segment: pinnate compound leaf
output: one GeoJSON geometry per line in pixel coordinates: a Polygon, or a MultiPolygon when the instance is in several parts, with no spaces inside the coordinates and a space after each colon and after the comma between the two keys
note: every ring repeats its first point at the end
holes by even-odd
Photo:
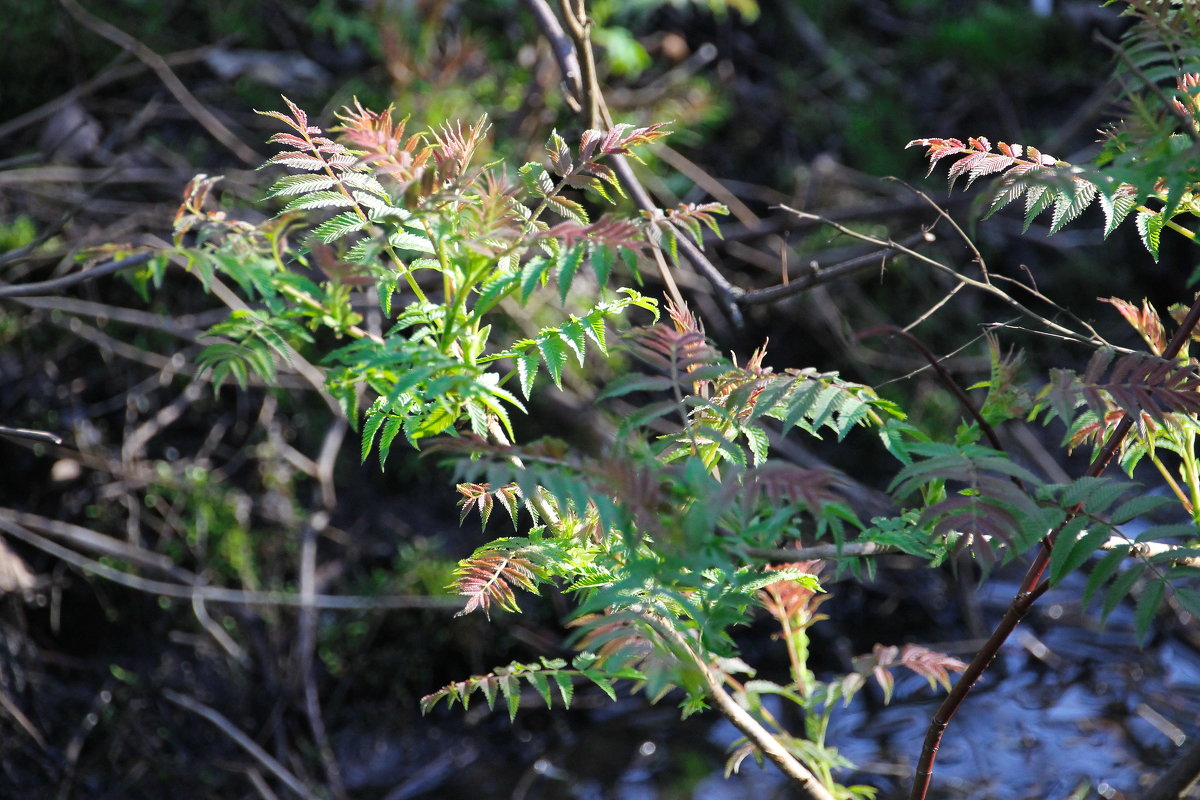
{"type": "Polygon", "coordinates": [[[1176,600],[1183,609],[1195,619],[1200,619],[1200,591],[1181,586],[1174,589],[1174,595],[1176,600]]]}
{"type": "Polygon", "coordinates": [[[1111,534],[1110,528],[1103,525],[1095,525],[1091,530],[1082,531],[1085,518],[1077,517],[1060,533],[1055,542],[1050,565],[1050,579],[1052,583],[1058,583],[1069,574],[1079,568],[1107,541],[1111,534]]]}
{"type": "Polygon", "coordinates": [[[559,670],[555,670],[551,675],[558,689],[560,695],[563,701],[564,708],[570,708],[574,693],[574,686],[569,676],[559,670]]]}
{"type": "Polygon", "coordinates": [[[674,400],[664,400],[655,403],[651,403],[640,407],[623,418],[622,424],[630,428],[644,427],[649,425],[655,420],[677,412],[678,406],[674,400]]]}
{"type": "Polygon", "coordinates": [[[1145,572],[1146,564],[1137,562],[1129,565],[1125,571],[1120,573],[1111,584],[1102,602],[1102,619],[1106,619],[1121,601],[1124,597],[1128,595],[1133,585],[1145,572]]]}
{"type": "Polygon", "coordinates": [[[1083,597],[1083,601],[1085,605],[1091,602],[1097,591],[1115,575],[1120,567],[1128,557],[1130,550],[1130,545],[1120,545],[1107,552],[1097,565],[1093,568],[1086,585],[1083,597]]]}
{"type": "Polygon", "coordinates": [[[428,237],[423,234],[418,234],[403,230],[396,230],[388,235],[388,244],[397,249],[431,254],[435,254],[436,250],[428,237]]]}
{"type": "Polygon", "coordinates": [[[480,608],[488,617],[493,604],[512,612],[519,612],[514,589],[521,589],[537,594],[536,574],[533,565],[529,560],[518,555],[521,551],[512,552],[485,547],[460,563],[455,572],[457,577],[455,584],[456,591],[466,597],[468,602],[456,616],[461,616],[480,608]]]}
{"type": "Polygon", "coordinates": [[[616,694],[609,676],[604,673],[594,670],[583,670],[582,674],[602,690],[613,702],[617,699],[616,694]]]}
{"type": "Polygon", "coordinates": [[[1026,209],[1023,224],[1022,233],[1026,232],[1032,224],[1033,220],[1043,212],[1054,204],[1057,194],[1050,186],[1043,184],[1032,186],[1026,195],[1026,209]]]}
{"type": "Polygon", "coordinates": [[[374,443],[375,436],[388,417],[389,416],[381,411],[375,410],[373,409],[368,411],[366,419],[363,426],[362,434],[360,463],[365,461],[374,443]]]}
{"type": "Polygon", "coordinates": [[[671,379],[665,376],[639,374],[641,373],[626,373],[612,381],[597,395],[597,400],[601,400],[625,395],[633,392],[644,391],[650,392],[667,391],[671,389],[674,383],[671,379]]]}
{"type": "Polygon", "coordinates": [[[532,668],[523,674],[527,680],[536,690],[542,698],[548,708],[552,707],[552,700],[550,683],[546,675],[540,669],[532,668]]]}
{"type": "Polygon", "coordinates": [[[362,230],[369,223],[353,211],[347,211],[336,215],[323,223],[313,230],[313,234],[323,242],[329,244],[349,234],[362,230]]]}
{"type": "Polygon", "coordinates": [[[403,417],[388,415],[383,426],[380,435],[378,452],[378,456],[381,470],[385,468],[387,458],[394,440],[400,431],[401,431],[405,421],[403,417]]]}
{"type": "Polygon", "coordinates": [[[297,198],[288,203],[281,213],[335,207],[352,207],[354,203],[353,199],[340,192],[332,191],[317,191],[297,198]]]}
{"type": "Polygon", "coordinates": [[[599,288],[604,289],[607,284],[615,262],[615,248],[604,245],[594,247],[591,251],[590,260],[599,288]]]}
{"type": "Polygon", "coordinates": [[[1096,195],[1097,191],[1095,184],[1084,180],[1076,179],[1071,186],[1059,192],[1055,198],[1054,211],[1049,233],[1054,234],[1073,221],[1091,204],[1096,195]]]}
{"type": "Polygon", "coordinates": [[[519,276],[512,274],[505,274],[496,277],[484,284],[475,302],[472,314],[474,319],[478,319],[491,310],[503,299],[516,289],[519,281],[519,276]]]}
{"type": "Polygon", "coordinates": [[[585,359],[587,334],[584,327],[578,319],[572,318],[572,320],[559,327],[556,331],[575,355],[579,366],[583,367],[585,359]]]}
{"type": "Polygon", "coordinates": [[[473,507],[478,509],[481,520],[481,525],[485,529],[493,507],[493,498],[488,485],[473,483],[460,483],[455,487],[464,497],[459,501],[460,509],[460,525],[465,521],[466,517],[473,507]]]}
{"type": "Polygon", "coordinates": [[[544,256],[536,256],[528,261],[522,269],[520,277],[521,291],[521,303],[526,302],[535,289],[544,282],[548,273],[554,262],[544,256]]]}
{"type": "Polygon", "coordinates": [[[478,684],[484,695],[489,709],[494,709],[498,690],[499,683],[495,675],[488,674],[478,684]]]}
{"type": "Polygon", "coordinates": [[[599,308],[592,311],[581,320],[586,334],[593,340],[602,354],[607,354],[606,332],[605,325],[605,317],[606,309],[599,308]]]}
{"type": "Polygon", "coordinates": [[[1018,199],[1028,191],[1034,183],[1020,177],[1030,170],[1030,166],[1018,166],[1009,171],[1001,182],[995,193],[990,207],[984,218],[988,218],[1018,199]]]}
{"type": "Polygon", "coordinates": [[[560,194],[546,198],[547,206],[560,215],[581,225],[588,225],[590,221],[586,210],[581,203],[560,194]]]}
{"type": "Polygon", "coordinates": [[[337,179],[327,175],[307,174],[299,175],[284,175],[270,188],[267,198],[304,194],[334,188],[338,183],[337,179]]]}
{"type": "Polygon", "coordinates": [[[1147,494],[1139,494],[1119,505],[1110,514],[1110,522],[1114,525],[1121,525],[1174,503],[1169,498],[1147,494]]]}

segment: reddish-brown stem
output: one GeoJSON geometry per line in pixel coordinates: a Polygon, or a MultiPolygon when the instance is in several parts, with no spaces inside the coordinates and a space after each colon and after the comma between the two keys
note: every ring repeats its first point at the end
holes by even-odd
{"type": "MultiPolygon", "coordinates": [[[[977,681],[992,663],[1004,643],[1036,600],[1049,588],[1049,582],[1043,579],[1057,535],[1074,516],[1077,508],[1061,524],[1044,539],[1010,606],[990,637],[980,649],[936,712],[928,728],[915,774],[909,800],[924,800],[928,790],[938,749],[947,726],[977,681]]],[[[1099,477],[1115,456],[1133,424],[1133,419],[1127,416],[1120,421],[1086,472],[1087,477],[1099,477]]],[[[1177,356],[1200,321],[1200,297],[1197,297],[1163,354],[1163,358],[1172,359],[1177,356]]]]}

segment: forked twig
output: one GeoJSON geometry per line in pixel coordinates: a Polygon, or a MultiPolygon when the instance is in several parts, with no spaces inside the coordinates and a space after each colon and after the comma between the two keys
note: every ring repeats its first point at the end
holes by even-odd
{"type": "MultiPolygon", "coordinates": [[[[743,291],[737,297],[737,301],[740,306],[756,305],[773,303],[823,284],[876,267],[882,268],[889,256],[898,251],[895,247],[885,247],[878,250],[853,257],[817,270],[807,272],[778,285],[760,289],[743,291]]],[[[926,239],[926,234],[916,234],[901,241],[901,245],[910,247],[926,239]]]]}
{"type": "Polygon", "coordinates": [[[866,338],[885,335],[897,336],[905,340],[925,358],[926,362],[937,374],[942,383],[955,397],[959,404],[974,419],[994,450],[1005,450],[995,430],[978,409],[964,390],[942,364],[942,359],[938,358],[920,339],[907,330],[893,326],[881,326],[860,332],[855,338],[866,338]]]}
{"type": "MultiPolygon", "coordinates": [[[[612,121],[597,82],[588,31],[589,24],[581,1],[572,6],[572,0],[560,0],[567,27],[565,32],[545,0],[525,0],[525,4],[530,8],[543,34],[550,42],[564,76],[568,76],[573,64],[582,63],[580,104],[588,125],[595,128],[603,126],[612,127],[612,121]],[[575,60],[561,58],[557,54],[569,51],[576,54],[575,60]]],[[[744,318],[737,302],[745,291],[730,283],[695,244],[685,236],[678,236],[678,246],[683,256],[713,287],[724,310],[735,327],[741,327],[744,318]]],[[[615,154],[608,161],[637,207],[651,216],[662,214],[624,157],[615,154]]],[[[675,283],[664,262],[659,266],[668,289],[675,283]]],[[[677,303],[682,302],[682,296],[673,297],[677,303]]]]}
{"type": "MultiPolygon", "coordinates": [[[[819,221],[850,237],[901,252],[946,274],[962,284],[978,289],[999,299],[1025,316],[1036,321],[1051,331],[1067,339],[1095,346],[1111,347],[1106,341],[1091,329],[1087,336],[1057,323],[1034,311],[991,282],[977,280],[964,275],[948,265],[893,240],[886,240],[856,231],[829,218],[805,212],[786,206],[780,206],[800,218],[819,221]]],[[[1039,292],[1023,285],[1022,286],[1040,300],[1047,300],[1039,292]]]]}

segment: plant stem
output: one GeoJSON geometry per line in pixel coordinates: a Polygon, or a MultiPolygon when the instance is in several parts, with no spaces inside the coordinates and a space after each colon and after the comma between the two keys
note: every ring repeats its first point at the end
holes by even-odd
{"type": "MultiPolygon", "coordinates": [[[[1049,588],[1049,582],[1043,579],[1057,535],[1074,517],[1076,513],[1069,513],[1064,521],[1044,539],[1009,608],[986,643],[979,650],[931,720],[916,769],[910,800],[925,800],[931,780],[934,764],[941,740],[949,723],[977,681],[992,663],[1004,643],[1036,600],[1049,588]]],[[[1108,466],[1133,426],[1133,418],[1126,415],[1121,420],[1085,474],[1089,477],[1098,477],[1108,466]]],[[[1197,297],[1163,354],[1164,359],[1174,359],[1188,341],[1200,318],[1200,298],[1197,297]]]]}
{"type": "MultiPolygon", "coordinates": [[[[1191,516],[1193,513],[1193,504],[1170,473],[1166,466],[1156,454],[1152,448],[1148,453],[1149,458],[1160,474],[1172,492],[1188,512],[1191,516]]],[[[1185,459],[1183,467],[1186,477],[1187,471],[1187,460],[1185,459]]],[[[1193,484],[1189,479],[1189,488],[1193,484]]]]}
{"type": "Polygon", "coordinates": [[[668,640],[699,668],[710,695],[723,715],[767,756],[811,800],[836,800],[829,790],[748,712],[725,691],[718,673],[694,650],[686,637],[667,621],[647,613],[647,618],[656,630],[668,640]]]}

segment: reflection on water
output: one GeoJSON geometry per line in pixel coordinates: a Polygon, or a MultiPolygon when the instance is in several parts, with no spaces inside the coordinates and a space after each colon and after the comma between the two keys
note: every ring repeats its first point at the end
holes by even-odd
{"type": "MultiPolygon", "coordinates": [[[[1184,735],[1196,735],[1200,711],[1200,655],[1185,642],[1159,633],[1144,651],[1136,647],[1131,609],[1118,607],[1103,630],[1077,607],[1083,577],[1045,595],[952,722],[937,760],[931,798],[963,800],[1065,798],[1088,786],[1088,796],[1131,797],[1164,769],[1184,735]]],[[[547,800],[778,800],[797,796],[773,767],[744,762],[741,775],[723,778],[724,751],[740,734],[715,713],[681,722],[669,703],[649,708],[639,698],[595,706],[593,710],[520,715],[513,730],[504,719],[490,719],[476,729],[481,736],[459,741],[460,730],[440,750],[445,769],[423,785],[409,780],[384,795],[389,800],[409,798],[547,800]]],[[[863,695],[834,715],[829,741],[860,767],[856,773],[840,775],[843,782],[878,786],[881,800],[902,797],[927,724],[940,699],[919,676],[897,673],[896,700],[884,708],[863,695]]],[[[980,594],[984,619],[997,620],[1014,593],[1016,585],[993,580],[980,594]]]]}

